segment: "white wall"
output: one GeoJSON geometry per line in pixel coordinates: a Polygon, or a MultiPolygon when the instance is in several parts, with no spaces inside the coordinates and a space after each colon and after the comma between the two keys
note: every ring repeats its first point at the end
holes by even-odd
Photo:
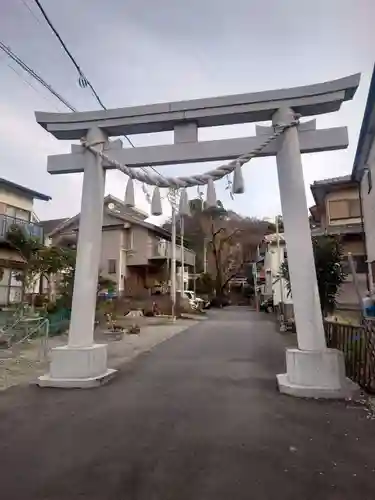
{"type": "Polygon", "coordinates": [[[370,262],[375,261],[375,138],[374,138],[368,159],[367,166],[371,173],[372,181],[372,188],[369,194],[368,176],[366,172],[363,176],[361,183],[361,193],[363,209],[365,233],[366,233],[366,243],[368,259],[370,262]]]}
{"type": "Polygon", "coordinates": [[[0,187],[0,203],[14,206],[31,212],[33,208],[33,198],[24,196],[10,191],[4,187],[0,187]]]}
{"type": "Polygon", "coordinates": [[[102,277],[108,278],[116,282],[118,291],[121,280],[121,261],[120,254],[122,246],[122,229],[117,229],[115,230],[102,231],[102,245],[100,263],[100,273],[102,277]],[[116,273],[113,274],[108,272],[108,260],[116,260],[116,273]]]}
{"type": "Polygon", "coordinates": [[[266,252],[265,259],[266,292],[268,294],[272,292],[275,304],[282,302],[286,304],[288,303],[292,304],[292,298],[288,295],[288,291],[285,279],[275,282],[279,274],[280,266],[284,259],[284,252],[285,244],[280,244],[279,250],[276,244],[269,244],[266,252]]]}
{"type": "MultiPolygon", "coordinates": [[[[133,241],[133,252],[128,254],[128,265],[148,265],[148,261],[152,254],[152,243],[153,241],[149,234],[148,229],[144,227],[131,224],[131,228],[133,241]]],[[[156,242],[156,238],[154,241],[156,242]]]]}

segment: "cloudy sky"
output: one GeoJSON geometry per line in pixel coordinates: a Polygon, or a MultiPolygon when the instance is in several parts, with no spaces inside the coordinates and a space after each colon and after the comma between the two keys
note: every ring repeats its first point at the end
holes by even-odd
{"type": "MultiPolygon", "coordinates": [[[[361,72],[362,76],[360,87],[353,101],[344,104],[340,112],[318,117],[317,127],[349,125],[350,147],[344,151],[304,155],[303,160],[308,202],[312,203],[309,186],[314,180],[350,173],[375,57],[375,0],[316,0],[312,2],[297,0],[74,0],[42,0],[45,9],[107,107],[114,107],[249,92],[317,83],[361,72]]],[[[35,123],[34,110],[65,111],[64,106],[0,52],[0,176],[46,193],[53,197],[50,203],[38,202],[35,206],[40,218],[70,217],[80,210],[81,174],[50,176],[46,171],[47,155],[70,151],[70,143],[56,140],[35,123]]],[[[97,105],[89,90],[78,87],[76,71],[40,14],[33,0],[0,0],[0,39],[79,110],[97,109],[97,105]]],[[[280,212],[275,158],[253,160],[245,169],[246,193],[231,200],[223,182],[218,184],[218,195],[225,205],[245,215],[254,216],[271,216],[280,212]]],[[[199,135],[204,139],[216,139],[254,134],[254,124],[205,130],[199,135]]],[[[108,172],[106,191],[122,198],[125,184],[124,175],[116,172],[108,172]]],[[[133,136],[136,145],[155,144],[172,141],[169,133],[158,136],[133,136]]],[[[199,165],[159,167],[164,173],[203,172],[208,165],[199,165]]],[[[142,209],[148,208],[139,188],[137,202],[142,209]]]]}

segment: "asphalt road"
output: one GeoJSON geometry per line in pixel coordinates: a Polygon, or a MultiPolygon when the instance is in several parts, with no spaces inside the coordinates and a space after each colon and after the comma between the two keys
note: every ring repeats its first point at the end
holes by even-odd
{"type": "Polygon", "coordinates": [[[288,499],[319,500],[373,499],[375,495],[375,420],[367,419],[368,413],[363,407],[353,403],[300,400],[278,394],[274,375],[284,370],[283,342],[271,323],[239,307],[211,312],[211,318],[171,339],[126,366],[111,384],[95,390],[71,391],[25,387],[11,389],[0,395],[0,498],[6,500],[72,500],[86,498],[92,500],[284,500],[288,499]]]}

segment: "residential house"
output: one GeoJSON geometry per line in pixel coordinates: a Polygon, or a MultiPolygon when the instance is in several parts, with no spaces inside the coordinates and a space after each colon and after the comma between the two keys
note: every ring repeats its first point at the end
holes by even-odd
{"type": "Polygon", "coordinates": [[[16,303],[22,301],[22,283],[19,278],[25,263],[24,259],[16,249],[12,247],[7,239],[7,234],[10,228],[15,225],[21,227],[29,235],[38,238],[43,242],[43,228],[34,214],[33,205],[35,199],[47,201],[51,198],[46,195],[7,180],[0,178],[0,305],[3,306],[12,303],[16,303]]]}
{"type": "Polygon", "coordinates": [[[362,205],[365,234],[366,248],[368,265],[369,283],[370,290],[374,290],[375,264],[375,187],[373,187],[373,179],[375,179],[375,65],[373,72],[366,105],[358,142],[352,173],[352,179],[360,185],[360,194],[362,205]]]}
{"type": "MultiPolygon", "coordinates": [[[[312,236],[325,235],[339,236],[343,247],[344,259],[347,260],[348,254],[352,254],[361,294],[365,295],[367,288],[367,262],[365,240],[362,219],[360,195],[358,183],[352,179],[350,175],[316,181],[310,186],[316,204],[310,210],[312,217],[312,236]]],[[[347,304],[358,304],[358,298],[352,280],[347,263],[348,278],[341,288],[338,298],[338,303],[342,305],[347,304]]]]}
{"type": "MultiPolygon", "coordinates": [[[[109,195],[104,200],[103,210],[102,243],[100,267],[100,275],[113,281],[118,294],[128,296],[136,297],[149,294],[163,284],[167,284],[170,277],[171,247],[171,233],[160,227],[146,221],[148,215],[135,208],[126,207],[123,202],[113,196],[109,195]]],[[[48,237],[52,244],[76,245],[79,226],[79,214],[69,219],[43,222],[45,226],[49,225],[50,229],[48,237]]],[[[187,248],[184,248],[184,263],[186,267],[183,277],[186,285],[188,281],[188,273],[186,269],[193,270],[195,262],[195,253],[187,248]]],[[[181,247],[177,244],[176,253],[177,266],[181,265],[181,247]]],[[[182,270],[177,270],[177,280],[182,270]]]]}

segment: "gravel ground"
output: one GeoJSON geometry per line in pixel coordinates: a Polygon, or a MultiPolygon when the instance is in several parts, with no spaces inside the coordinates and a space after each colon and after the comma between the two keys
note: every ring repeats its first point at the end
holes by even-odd
{"type": "MultiPolygon", "coordinates": [[[[100,332],[96,332],[96,341],[100,343],[108,343],[108,363],[110,368],[119,368],[122,364],[131,360],[141,353],[148,351],[158,344],[166,340],[196,323],[194,320],[177,320],[173,324],[168,320],[155,322],[155,318],[142,318],[141,334],[137,335],[125,335],[121,341],[115,341],[100,332]]],[[[36,339],[11,352],[0,350],[0,391],[16,385],[34,382],[38,376],[48,371],[49,355],[45,356],[42,344],[40,339],[36,339]]],[[[67,344],[67,335],[49,338],[49,348],[67,344]]]]}

